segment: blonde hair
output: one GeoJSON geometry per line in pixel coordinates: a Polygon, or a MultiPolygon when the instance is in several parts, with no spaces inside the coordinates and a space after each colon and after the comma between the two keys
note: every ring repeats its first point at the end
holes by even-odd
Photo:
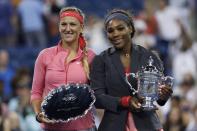
{"type": "Polygon", "coordinates": [[[86,46],[83,50],[83,56],[82,61],[83,67],[86,73],[87,78],[90,79],[89,75],[90,71],[88,60],[88,54],[86,46]]]}
{"type": "MultiPolygon", "coordinates": [[[[59,15],[63,12],[68,11],[74,11],[79,13],[83,18],[84,20],[85,16],[83,12],[81,12],[83,11],[78,8],[73,6],[69,6],[71,7],[65,7],[60,10],[59,15]]],[[[84,24],[84,21],[83,22],[84,24]]]]}
{"type": "MultiPolygon", "coordinates": [[[[88,60],[88,54],[86,46],[84,49],[83,47],[83,53],[82,64],[85,71],[86,75],[89,80],[90,77],[89,76],[90,70],[88,60]]],[[[60,10],[59,15],[63,12],[68,11],[75,11],[79,13],[83,18],[83,21],[85,18],[85,16],[83,12],[79,9],[73,6],[69,7],[65,7],[60,10]]],[[[82,33],[81,35],[84,37],[82,33]]],[[[83,22],[84,24],[84,20],[83,22]]],[[[86,42],[87,44],[87,41],[86,42]]]]}

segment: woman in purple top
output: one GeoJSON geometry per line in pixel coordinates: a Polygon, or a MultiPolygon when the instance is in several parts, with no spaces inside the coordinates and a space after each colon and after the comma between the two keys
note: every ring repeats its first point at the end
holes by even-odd
{"type": "Polygon", "coordinates": [[[53,89],[63,84],[74,83],[87,83],[89,78],[89,66],[93,59],[95,55],[95,53],[89,49],[86,48],[86,43],[82,34],[83,29],[84,25],[84,16],[82,12],[78,9],[74,7],[65,7],[60,12],[60,17],[59,30],[61,37],[61,39],[57,45],[53,47],[42,50],[38,56],[35,64],[33,81],[31,95],[31,102],[35,111],[37,120],[41,123],[42,128],[46,131],[95,131],[95,125],[91,109],[84,117],[71,121],[67,123],[54,123],[46,118],[41,111],[41,103],[46,95],[53,89]]]}

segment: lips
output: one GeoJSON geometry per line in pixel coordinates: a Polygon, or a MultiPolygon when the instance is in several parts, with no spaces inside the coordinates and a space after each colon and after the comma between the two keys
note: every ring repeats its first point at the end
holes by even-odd
{"type": "Polygon", "coordinates": [[[122,42],[122,39],[116,39],[112,41],[114,44],[118,44],[122,42]]]}
{"type": "Polygon", "coordinates": [[[65,37],[72,37],[73,35],[73,33],[64,33],[65,37]]]}
{"type": "Polygon", "coordinates": [[[74,39],[74,37],[75,37],[73,33],[63,33],[63,37],[66,41],[70,41],[74,39]]]}
{"type": "Polygon", "coordinates": [[[63,33],[66,35],[72,35],[74,33],[63,33]]]}

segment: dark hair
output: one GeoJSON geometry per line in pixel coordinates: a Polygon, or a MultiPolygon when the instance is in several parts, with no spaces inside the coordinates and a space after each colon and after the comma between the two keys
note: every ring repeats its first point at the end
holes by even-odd
{"type": "Polygon", "coordinates": [[[165,2],[166,5],[169,5],[169,0],[163,0],[161,1],[165,2]]]}
{"type": "Polygon", "coordinates": [[[115,18],[117,17],[112,17],[112,15],[117,14],[125,15],[124,16],[126,19],[123,20],[122,18],[121,20],[125,21],[125,24],[126,22],[128,26],[131,26],[132,30],[133,30],[131,34],[131,39],[133,37],[135,33],[135,29],[133,20],[133,16],[132,15],[129,11],[121,9],[114,9],[112,10],[106,15],[105,20],[105,29],[106,29],[109,22],[111,20],[114,18],[115,18]]]}

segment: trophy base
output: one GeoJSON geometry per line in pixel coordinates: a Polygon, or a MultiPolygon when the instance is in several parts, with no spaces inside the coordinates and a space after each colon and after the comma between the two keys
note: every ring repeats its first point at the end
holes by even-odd
{"type": "Polygon", "coordinates": [[[156,105],[153,104],[153,101],[151,97],[145,97],[145,100],[142,104],[142,110],[146,111],[150,111],[157,110],[158,109],[156,105]]]}
{"type": "Polygon", "coordinates": [[[145,111],[153,111],[159,109],[155,106],[147,106],[149,107],[145,106],[142,106],[142,110],[145,111]]]}

